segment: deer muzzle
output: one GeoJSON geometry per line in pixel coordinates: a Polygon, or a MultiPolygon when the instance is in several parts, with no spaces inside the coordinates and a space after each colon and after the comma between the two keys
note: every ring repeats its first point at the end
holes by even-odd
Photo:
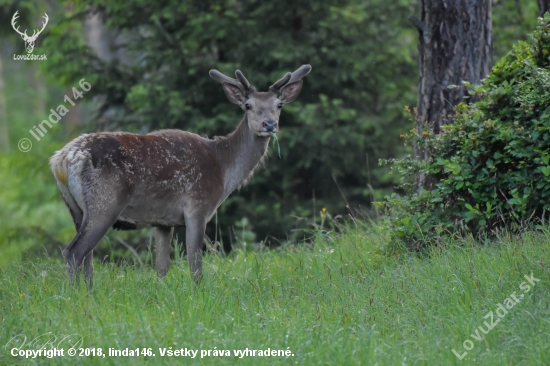
{"type": "Polygon", "coordinates": [[[276,132],[277,130],[277,121],[270,120],[266,120],[262,122],[262,126],[265,130],[267,132],[276,132]]]}

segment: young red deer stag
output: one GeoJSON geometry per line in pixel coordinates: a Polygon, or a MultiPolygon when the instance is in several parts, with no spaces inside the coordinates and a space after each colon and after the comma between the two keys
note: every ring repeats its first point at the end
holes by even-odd
{"type": "Polygon", "coordinates": [[[73,219],[77,233],[72,241],[63,252],[71,281],[76,279],[83,261],[86,283],[92,287],[93,268],[92,263],[93,249],[111,226],[117,229],[135,229],[148,226],[155,227],[156,264],[159,278],[165,276],[169,267],[170,247],[174,226],[186,225],[186,247],[191,273],[197,282],[202,274],[202,246],[206,224],[229,195],[248,181],[266,154],[271,133],[279,131],[279,118],[282,106],[296,99],[302,87],[302,78],[310,72],[311,65],[303,65],[293,73],[288,73],[270,87],[268,92],[257,92],[240,71],[236,71],[236,79],[228,77],[215,70],[210,70],[210,77],[221,83],[228,100],[244,109],[245,115],[235,131],[225,137],[218,137],[212,140],[179,130],[162,130],[143,135],[120,132],[108,132],[82,135],[70,142],[50,159],[50,165],[60,191],[73,219]]]}

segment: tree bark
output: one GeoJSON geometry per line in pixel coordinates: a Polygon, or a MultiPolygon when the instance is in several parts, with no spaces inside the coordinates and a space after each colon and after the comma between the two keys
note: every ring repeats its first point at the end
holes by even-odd
{"type": "MultiPolygon", "coordinates": [[[[419,32],[419,58],[420,78],[417,111],[417,133],[421,136],[426,126],[430,126],[435,134],[439,133],[442,125],[452,122],[452,118],[455,114],[455,106],[463,101],[474,102],[478,97],[469,96],[467,88],[463,84],[464,80],[476,85],[489,74],[492,66],[492,54],[493,50],[492,33],[491,0],[423,0],[421,20],[411,15],[410,19],[419,32]],[[457,87],[449,88],[452,84],[457,87]],[[466,95],[471,98],[465,100],[466,95]]],[[[433,182],[426,181],[424,174],[420,173],[415,177],[419,194],[423,187],[430,188],[433,182]]],[[[426,160],[430,158],[421,146],[415,146],[414,153],[417,160],[426,160]]]]}
{"type": "MultiPolygon", "coordinates": [[[[419,51],[420,79],[418,101],[418,130],[420,134],[426,124],[431,124],[435,134],[439,133],[442,125],[451,122],[450,118],[455,114],[454,106],[464,101],[464,97],[469,95],[463,81],[478,85],[489,73],[492,66],[492,53],[493,49],[492,34],[491,0],[422,0],[422,19],[410,18],[419,31],[420,38],[419,51]],[[454,88],[447,88],[451,85],[458,85],[454,88]]],[[[476,98],[469,98],[470,102],[476,98]]]]}
{"type": "Polygon", "coordinates": [[[550,0],[537,0],[539,11],[539,16],[542,17],[543,17],[546,12],[550,11],[550,0]]]}

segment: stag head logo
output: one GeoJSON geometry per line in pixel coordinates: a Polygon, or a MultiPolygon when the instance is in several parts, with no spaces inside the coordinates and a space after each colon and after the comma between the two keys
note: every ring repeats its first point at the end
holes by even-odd
{"type": "Polygon", "coordinates": [[[27,35],[27,29],[23,32],[19,31],[19,26],[16,27],[16,20],[19,16],[17,10],[12,19],[11,24],[14,30],[19,34],[20,34],[25,43],[26,52],[31,54],[34,48],[35,42],[39,34],[43,31],[47,24],[49,19],[47,14],[45,13],[44,17],[45,21],[44,21],[41,30],[34,30],[32,35],[30,36],[27,35]]]}

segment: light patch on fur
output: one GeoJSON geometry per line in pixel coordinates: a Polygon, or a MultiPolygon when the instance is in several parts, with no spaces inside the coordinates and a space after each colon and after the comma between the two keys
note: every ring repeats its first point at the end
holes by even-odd
{"type": "Polygon", "coordinates": [[[86,144],[90,136],[89,134],[85,134],[71,141],[60,150],[55,153],[50,159],[50,168],[58,184],[65,202],[69,206],[73,205],[75,201],[79,207],[72,207],[73,210],[85,210],[84,203],[82,197],[82,192],[76,192],[71,189],[71,180],[75,178],[71,171],[73,168],[75,153],[85,144],[86,144]],[[61,188],[66,186],[66,189],[61,188]]]}
{"type": "Polygon", "coordinates": [[[54,170],[54,174],[57,180],[61,182],[62,184],[66,186],[67,184],[67,171],[63,169],[60,167],[55,167],[54,170]]]}

